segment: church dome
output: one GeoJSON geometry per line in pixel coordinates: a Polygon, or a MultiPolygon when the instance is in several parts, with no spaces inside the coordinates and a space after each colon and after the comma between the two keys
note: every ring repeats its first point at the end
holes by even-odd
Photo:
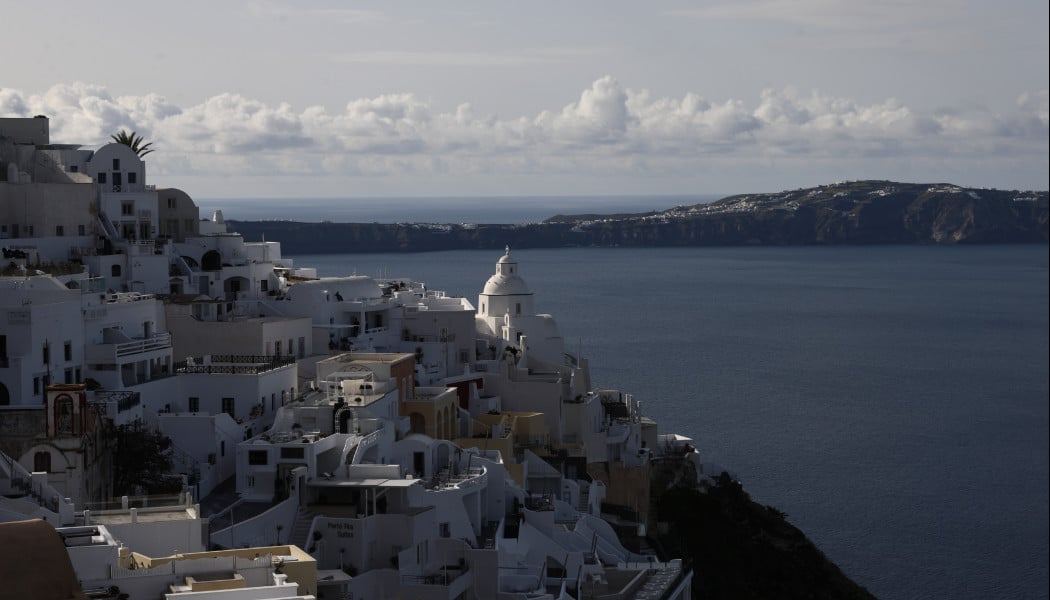
{"type": "Polygon", "coordinates": [[[486,295],[530,295],[531,293],[526,283],[519,276],[504,276],[500,274],[494,274],[486,283],[483,292],[486,295]]]}
{"type": "Polygon", "coordinates": [[[497,262],[496,273],[490,277],[486,283],[482,293],[491,296],[524,295],[528,295],[532,293],[525,282],[518,274],[517,262],[510,255],[509,246],[504,254],[497,262]]]}

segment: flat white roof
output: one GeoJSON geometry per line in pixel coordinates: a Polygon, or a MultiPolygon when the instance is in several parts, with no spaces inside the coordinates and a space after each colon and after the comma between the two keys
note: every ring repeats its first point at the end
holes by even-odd
{"type": "Polygon", "coordinates": [[[350,487],[354,488],[375,487],[407,488],[421,481],[420,479],[397,479],[375,478],[365,478],[363,479],[344,480],[342,479],[314,479],[310,481],[310,485],[321,487],[350,487]]]}

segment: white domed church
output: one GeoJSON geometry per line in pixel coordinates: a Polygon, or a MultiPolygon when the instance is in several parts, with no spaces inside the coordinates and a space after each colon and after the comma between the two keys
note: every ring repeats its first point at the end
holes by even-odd
{"type": "Polygon", "coordinates": [[[529,356],[557,364],[564,363],[564,344],[556,323],[550,314],[534,314],[533,294],[520,275],[518,263],[511,255],[508,246],[505,253],[497,262],[495,273],[488,280],[478,298],[477,327],[479,335],[502,341],[497,346],[510,346],[520,349],[524,342],[529,356]]]}

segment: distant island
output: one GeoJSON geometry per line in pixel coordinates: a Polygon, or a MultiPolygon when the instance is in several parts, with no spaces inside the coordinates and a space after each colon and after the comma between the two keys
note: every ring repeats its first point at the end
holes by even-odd
{"type": "Polygon", "coordinates": [[[508,244],[516,248],[718,246],[762,245],[920,244],[1045,243],[1049,242],[1050,198],[1049,192],[967,188],[949,184],[920,184],[870,180],[834,183],[811,188],[730,196],[713,202],[642,213],[599,215],[556,215],[540,223],[522,224],[355,223],[276,221],[227,221],[231,230],[241,233],[246,240],[267,239],[280,242],[286,254],[325,254],[383,252],[415,252],[466,249],[499,249],[508,244]]]}

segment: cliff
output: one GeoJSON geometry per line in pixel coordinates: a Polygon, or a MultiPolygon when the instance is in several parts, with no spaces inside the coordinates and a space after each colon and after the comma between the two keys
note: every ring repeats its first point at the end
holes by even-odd
{"type": "Polygon", "coordinates": [[[769,194],[736,195],[710,203],[637,214],[599,215],[558,215],[538,224],[452,224],[308,223],[288,221],[228,221],[230,228],[251,241],[263,238],[281,242],[285,253],[413,252],[462,249],[497,249],[509,244],[516,248],[591,246],[622,246],[626,247],[736,245],[1045,243],[1049,242],[1050,196],[1047,191],[1033,192],[964,188],[948,184],[913,184],[882,181],[855,181],[769,194]]]}
{"type": "MultiPolygon", "coordinates": [[[[699,600],[755,600],[773,598],[781,600],[875,600],[874,596],[851,580],[776,508],[755,503],[739,484],[724,473],[712,484],[674,485],[654,493],[655,509],[653,517],[659,523],[653,541],[662,554],[668,557],[687,556],[694,571],[692,596],[699,600]]],[[[661,480],[661,474],[657,473],[655,484],[661,480]]]]}

